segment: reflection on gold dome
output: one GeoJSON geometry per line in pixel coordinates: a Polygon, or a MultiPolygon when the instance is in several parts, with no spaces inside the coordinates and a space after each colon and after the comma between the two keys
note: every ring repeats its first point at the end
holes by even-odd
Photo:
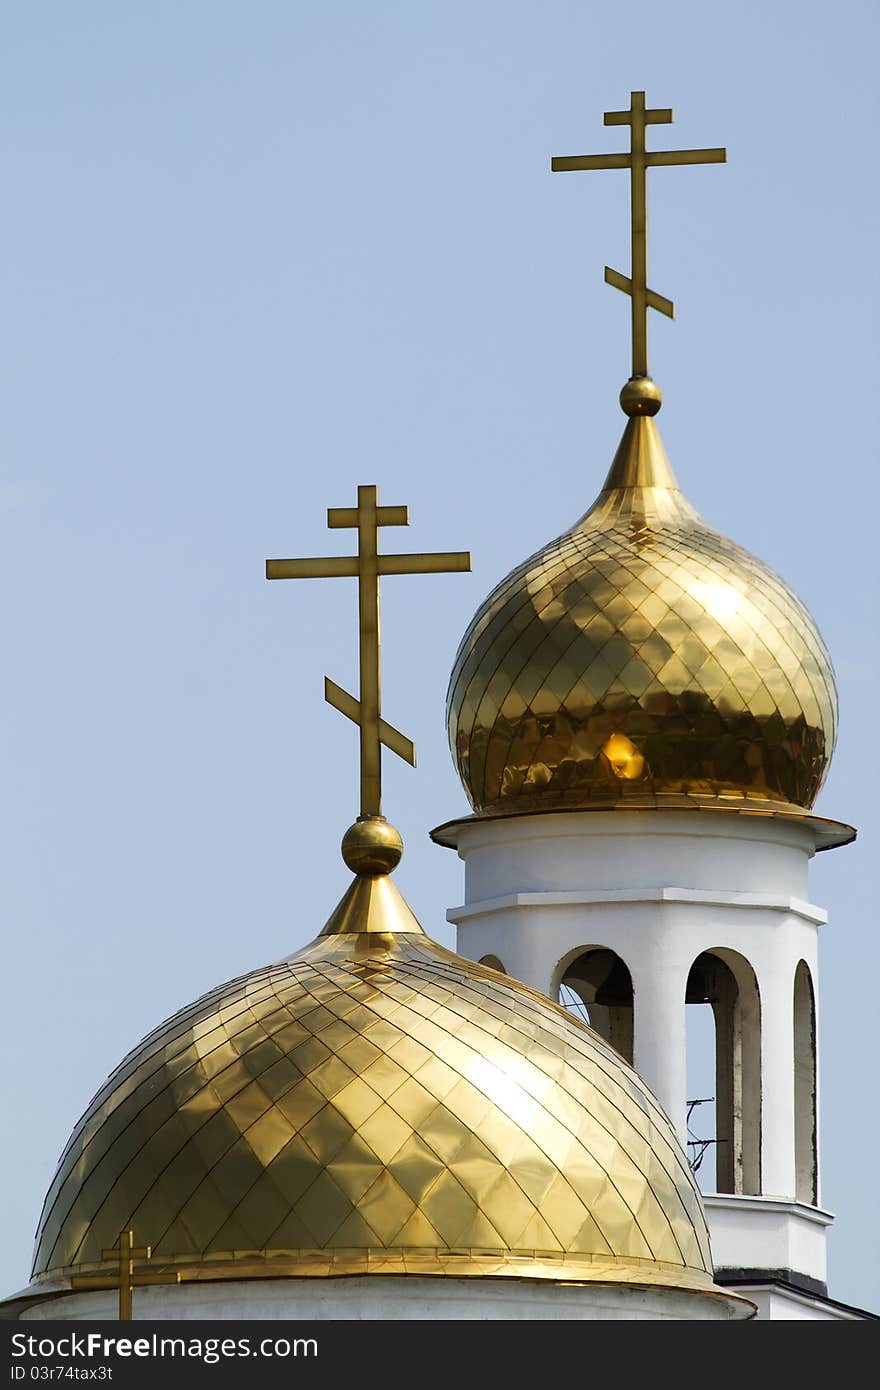
{"type": "Polygon", "coordinates": [[[610,765],[615,776],[623,780],[635,780],[644,776],[645,760],[631,740],[622,734],[614,733],[608,740],[602,750],[610,765]]]}
{"type": "Polygon", "coordinates": [[[161,1025],[133,1050],[90,1104],[65,1150],[48,1194],[38,1232],[31,1297],[68,1288],[70,1277],[95,1269],[122,1229],[133,1228],[153,1250],[153,1270],[179,1272],[184,1279],[391,1274],[481,1275],[662,1285],[714,1292],[706,1226],[696,1186],[669,1121],[635,1073],[598,1035],[542,995],[503,975],[454,955],[427,938],[388,878],[358,876],[320,937],[294,955],[219,987],[161,1025]]]}
{"type": "Polygon", "coordinates": [[[476,811],[497,812],[616,803],[630,795],[720,798],[811,807],[824,778],[836,738],[836,692],[830,659],[810,615],[779,577],[759,561],[705,524],[679,491],[652,417],[635,414],[629,421],[603,491],[585,517],[505,578],[479,609],[461,644],[451,678],[448,700],[449,739],[463,783],[476,811]]]}

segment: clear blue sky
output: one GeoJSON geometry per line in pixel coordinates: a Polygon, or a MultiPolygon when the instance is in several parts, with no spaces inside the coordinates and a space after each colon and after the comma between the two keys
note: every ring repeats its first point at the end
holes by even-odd
{"type": "Polygon", "coordinates": [[[2,1292],[24,1285],[42,1197],[72,1125],[103,1078],[145,1031],[210,985],[284,954],[314,936],[347,884],[337,842],[357,810],[355,730],[321,702],[324,672],[346,686],[355,679],[355,600],[350,583],[266,585],[265,556],[333,552],[323,509],[352,502],[357,482],[378,482],[385,501],[410,504],[412,549],[472,548],[474,575],[388,580],[384,592],[385,714],[417,742],[418,771],[387,761],[386,808],[409,842],[399,881],[426,927],[450,943],[444,909],[462,899],[461,865],[426,834],[465,806],[445,745],[443,700],[455,646],[477,604],[501,575],[585,510],[601,483],[624,422],[615,400],[628,368],[626,300],[601,282],[604,263],[627,267],[627,179],[614,173],[550,177],[550,155],[620,147],[601,117],[638,87],[677,113],[657,145],[728,145],[728,166],[659,170],[651,176],[651,285],[677,302],[676,323],[652,316],[652,368],[665,393],[662,433],[682,485],[706,519],[774,565],[815,614],[834,658],[841,692],[841,741],[819,809],[860,826],[860,842],[815,861],[812,896],[832,912],[822,938],[820,1013],[824,1201],[839,1217],[831,1238],[831,1290],[837,1298],[880,1307],[876,1165],[877,978],[877,454],[871,407],[877,378],[877,8],[875,4],[539,3],[156,0],[142,5],[35,3],[4,7],[0,53],[0,167],[3,177],[0,343],[0,557],[3,676],[0,699],[0,804],[4,915],[2,1292]]]}

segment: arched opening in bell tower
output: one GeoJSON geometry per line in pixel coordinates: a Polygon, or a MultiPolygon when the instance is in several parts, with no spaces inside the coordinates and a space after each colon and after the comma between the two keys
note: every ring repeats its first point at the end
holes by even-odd
{"type": "MultiPolygon", "coordinates": [[[[761,1193],[761,1012],[759,991],[754,971],[746,959],[728,948],[718,947],[699,955],[690,968],[685,996],[687,1005],[709,1005],[714,1026],[714,1136],[706,1130],[711,1127],[711,1110],[695,1116],[691,1128],[715,1149],[715,1191],[756,1195],[761,1193]]],[[[704,1029],[688,1027],[689,1055],[694,1042],[705,1052],[706,1034],[704,1029]]],[[[689,1102],[704,1099],[688,1096],[689,1102]]],[[[705,1064],[705,1056],[694,1059],[705,1064]]]]}
{"type": "Polygon", "coordinates": [[[595,946],[581,949],[561,964],[557,971],[558,982],[556,992],[559,1002],[586,1021],[632,1065],[633,1061],[633,1035],[634,999],[631,973],[621,957],[608,948],[595,946]]]}
{"type": "Polygon", "coordinates": [[[801,960],[796,968],[794,985],[795,1131],[796,1197],[798,1201],[814,1205],[818,1204],[816,1061],[816,1033],[815,1000],[811,974],[805,961],[801,960]]]}

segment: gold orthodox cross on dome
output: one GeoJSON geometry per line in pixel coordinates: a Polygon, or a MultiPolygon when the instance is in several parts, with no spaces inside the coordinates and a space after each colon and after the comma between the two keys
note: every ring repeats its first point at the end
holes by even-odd
{"type": "Polygon", "coordinates": [[[357,529],[358,551],[357,556],[332,558],[277,559],[266,561],[266,579],[307,578],[351,576],[358,578],[360,682],[358,700],[325,676],[325,700],[360,727],[361,818],[381,816],[381,748],[383,744],[414,767],[415,751],[412,742],[381,717],[381,693],[379,593],[379,576],[422,573],[464,572],[471,569],[469,552],[448,552],[420,554],[379,554],[378,540],[379,527],[409,525],[407,506],[379,506],[376,486],[358,486],[358,505],[354,507],[328,509],[328,528],[357,529]]]}
{"type": "Polygon", "coordinates": [[[647,240],[646,171],[652,167],[726,162],[726,150],[722,148],[647,152],[646,147],[646,129],[648,125],[672,123],[673,114],[670,108],[647,109],[644,91],[631,92],[630,110],[603,113],[605,126],[630,125],[630,154],[618,154],[554,157],[551,162],[552,172],[600,169],[629,169],[631,190],[631,274],[629,278],[606,266],[605,281],[632,297],[632,377],[648,377],[647,334],[647,309],[652,308],[671,318],[674,314],[673,302],[647,288],[647,240]]]}
{"type": "Polygon", "coordinates": [[[121,1232],[117,1247],[102,1250],[102,1261],[114,1261],[117,1266],[116,1271],[89,1275],[72,1276],[71,1287],[78,1289],[102,1289],[119,1288],[119,1320],[132,1320],[133,1288],[148,1285],[175,1284],[181,1282],[179,1273],[161,1274],[135,1270],[134,1261],[149,1261],[152,1257],[151,1246],[135,1247],[132,1229],[121,1232]]]}

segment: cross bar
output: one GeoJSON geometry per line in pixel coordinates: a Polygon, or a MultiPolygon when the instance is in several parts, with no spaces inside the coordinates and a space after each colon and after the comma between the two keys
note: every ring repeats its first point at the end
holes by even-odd
{"type": "MultiPolygon", "coordinates": [[[[434,553],[397,554],[377,555],[378,575],[430,573],[468,572],[472,566],[469,552],[438,552],[434,553]]],[[[266,561],[266,579],[349,577],[358,577],[360,573],[358,557],[315,557],[292,559],[272,559],[266,561]]]]}
{"type": "MultiPolygon", "coordinates": [[[[409,526],[409,510],[407,506],[377,506],[376,511],[376,521],[378,526],[409,526]]],[[[329,508],[327,512],[328,519],[327,524],[330,529],[336,528],[357,529],[359,524],[358,510],[355,506],[346,508],[329,508]]]]}
{"type": "Polygon", "coordinates": [[[626,169],[631,167],[631,160],[629,154],[607,154],[603,155],[594,155],[559,157],[552,157],[551,162],[551,170],[555,172],[601,169],[626,169]]]}
{"type": "MultiPolygon", "coordinates": [[[[326,702],[359,726],[361,722],[361,703],[329,678],[325,677],[324,697],[326,702]]],[[[379,722],[379,741],[412,766],[417,765],[414,744],[399,731],[380,717],[379,722]]]]}
{"type": "Polygon", "coordinates": [[[352,577],[358,576],[358,563],[355,557],[317,557],[297,559],[272,559],[266,561],[266,579],[305,578],[352,577]]]}
{"type": "Polygon", "coordinates": [[[144,1259],[148,1260],[152,1258],[151,1246],[134,1248],[115,1248],[102,1250],[101,1257],[104,1261],[124,1259],[144,1259]]]}
{"type": "Polygon", "coordinates": [[[645,153],[645,163],[647,167],[653,167],[718,163],[726,163],[727,156],[725,148],[709,148],[678,151],[658,151],[645,153]]]}
{"type": "MultiPolygon", "coordinates": [[[[656,108],[654,109],[644,109],[643,114],[645,124],[673,123],[673,112],[671,108],[656,108]]],[[[631,109],[626,111],[613,111],[604,113],[603,121],[605,126],[632,125],[633,111],[631,109]]],[[[645,94],[641,92],[642,99],[645,94]]]]}
{"type": "MultiPolygon", "coordinates": [[[[645,167],[726,163],[726,148],[717,148],[676,151],[662,151],[646,152],[644,157],[645,167]]],[[[555,172],[607,169],[631,169],[632,163],[630,154],[612,154],[560,157],[552,157],[551,170],[555,172]]]]}
{"type": "MultiPolygon", "coordinates": [[[[674,305],[672,301],[649,289],[646,292],[647,305],[670,318],[674,318],[674,305]]],[[[632,294],[632,280],[618,272],[606,266],[604,279],[606,283],[628,294],[632,294]]]]}
{"type": "MultiPolygon", "coordinates": [[[[119,1283],[109,1272],[105,1274],[99,1273],[91,1275],[75,1275],[70,1278],[71,1287],[80,1288],[90,1288],[107,1290],[119,1288],[119,1283]]],[[[131,1277],[132,1288],[148,1284],[164,1284],[179,1283],[181,1278],[179,1272],[164,1274],[133,1271],[131,1277]]]]}
{"type": "Polygon", "coordinates": [[[380,575],[467,572],[471,570],[471,557],[469,552],[439,552],[415,554],[390,554],[380,556],[378,560],[378,571],[380,575]]]}

